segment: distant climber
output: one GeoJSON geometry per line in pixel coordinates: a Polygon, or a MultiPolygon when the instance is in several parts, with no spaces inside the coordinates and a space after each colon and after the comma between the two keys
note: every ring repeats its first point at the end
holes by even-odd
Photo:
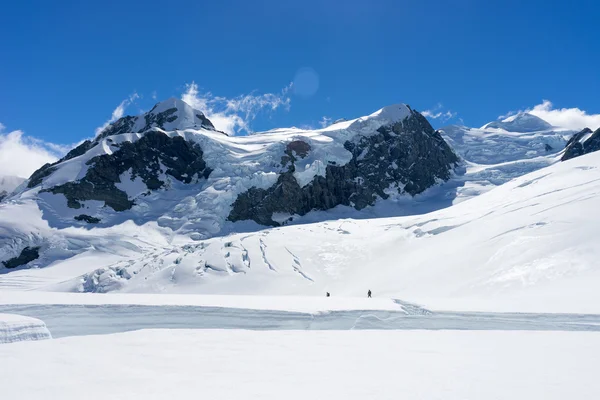
{"type": "Polygon", "coordinates": [[[330,293],[328,292],[326,292],[326,297],[330,297],[330,293]]]}
{"type": "Polygon", "coordinates": [[[372,293],[371,290],[368,290],[368,298],[371,298],[372,297],[372,293]]]}

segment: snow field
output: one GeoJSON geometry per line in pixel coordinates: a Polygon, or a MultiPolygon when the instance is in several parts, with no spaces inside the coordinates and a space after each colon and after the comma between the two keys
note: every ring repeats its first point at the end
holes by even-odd
{"type": "Polygon", "coordinates": [[[80,399],[83,394],[88,399],[162,399],[166,398],[259,399],[417,399],[556,400],[568,398],[595,399],[600,397],[600,385],[594,366],[600,355],[600,335],[587,333],[553,332],[362,331],[282,331],[260,332],[237,330],[143,330],[121,334],[75,337],[28,343],[17,343],[0,346],[0,360],[10,366],[0,376],[3,397],[28,400],[41,398],[80,399]]]}

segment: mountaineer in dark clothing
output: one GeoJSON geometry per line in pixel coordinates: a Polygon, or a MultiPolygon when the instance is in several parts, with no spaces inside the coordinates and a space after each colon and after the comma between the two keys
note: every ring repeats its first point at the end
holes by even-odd
{"type": "Polygon", "coordinates": [[[326,292],[326,297],[330,297],[330,293],[328,292],[326,292]]]}
{"type": "Polygon", "coordinates": [[[372,297],[372,293],[371,290],[368,290],[368,298],[371,298],[372,297]]]}

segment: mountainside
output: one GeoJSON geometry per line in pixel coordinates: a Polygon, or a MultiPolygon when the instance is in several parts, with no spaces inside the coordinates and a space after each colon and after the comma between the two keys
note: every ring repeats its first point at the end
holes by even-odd
{"type": "Polygon", "coordinates": [[[320,130],[281,129],[244,137],[230,137],[216,130],[204,115],[180,100],[168,99],[141,116],[122,118],[105,128],[96,138],[84,142],[56,163],[45,165],[32,175],[26,187],[12,197],[9,204],[0,208],[0,237],[0,260],[9,269],[25,265],[47,265],[57,259],[79,253],[91,242],[68,241],[68,233],[74,230],[88,230],[87,238],[97,236],[100,228],[122,233],[128,230],[123,224],[138,226],[150,224],[167,236],[180,235],[199,240],[236,230],[234,223],[244,223],[252,229],[283,224],[313,211],[328,210],[342,205],[359,211],[381,199],[412,197],[451,177],[458,158],[442,138],[420,114],[403,104],[386,107],[366,117],[340,122],[320,130]],[[28,218],[10,223],[14,214],[27,214],[28,218]]]}

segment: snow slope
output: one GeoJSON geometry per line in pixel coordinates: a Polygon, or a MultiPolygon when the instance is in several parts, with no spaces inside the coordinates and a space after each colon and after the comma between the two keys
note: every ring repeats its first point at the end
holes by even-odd
{"type": "Polygon", "coordinates": [[[217,399],[399,399],[447,400],[478,399],[496,400],[505,399],[525,400],[536,399],[561,400],[566,398],[595,399],[600,397],[600,385],[595,366],[600,354],[600,336],[596,334],[572,332],[347,331],[281,331],[261,332],[238,330],[143,330],[121,334],[72,337],[32,343],[17,343],[0,346],[0,358],[7,366],[0,375],[3,398],[24,400],[45,398],[80,399],[85,392],[85,399],[179,399],[199,397],[217,399]]]}
{"type": "Polygon", "coordinates": [[[357,220],[340,219],[336,209],[318,216],[331,221],[312,224],[289,226],[195,241],[177,235],[167,236],[157,227],[148,224],[140,227],[125,225],[116,230],[68,230],[64,241],[71,243],[98,243],[78,256],[87,257],[85,262],[57,261],[49,268],[22,270],[0,276],[0,288],[68,291],[231,294],[322,295],[328,290],[334,296],[363,296],[369,288],[379,297],[399,298],[435,309],[591,313],[600,312],[600,295],[596,289],[600,274],[596,261],[600,254],[594,240],[600,221],[600,153],[592,153],[521,177],[470,200],[432,213],[416,216],[357,220]]]}
{"type": "Polygon", "coordinates": [[[50,339],[51,335],[46,326],[41,320],[34,318],[20,315],[0,313],[0,344],[5,343],[9,343],[21,341],[26,341],[50,339]]]}

